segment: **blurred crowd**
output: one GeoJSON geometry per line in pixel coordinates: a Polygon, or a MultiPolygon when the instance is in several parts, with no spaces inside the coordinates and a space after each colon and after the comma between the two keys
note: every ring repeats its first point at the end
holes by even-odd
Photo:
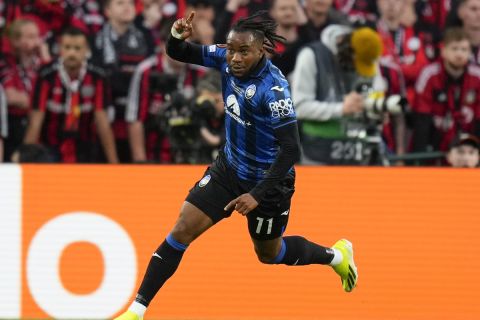
{"type": "Polygon", "coordinates": [[[426,165],[477,167],[479,161],[480,105],[480,0],[123,0],[0,0],[0,162],[121,163],[209,163],[215,156],[224,141],[222,86],[219,73],[201,66],[189,65],[172,60],[163,51],[173,21],[195,10],[193,42],[205,45],[225,42],[230,26],[239,19],[262,10],[278,23],[277,33],[286,39],[285,44],[277,46],[272,61],[290,81],[293,101],[300,124],[303,164],[348,165],[426,165]]]}

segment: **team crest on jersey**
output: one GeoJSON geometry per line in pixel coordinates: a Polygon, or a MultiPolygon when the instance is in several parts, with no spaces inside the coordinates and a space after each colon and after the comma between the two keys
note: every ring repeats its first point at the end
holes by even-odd
{"type": "Polygon", "coordinates": [[[253,84],[252,84],[248,86],[245,92],[245,98],[248,99],[252,98],[255,95],[256,91],[256,86],[253,84]]]}
{"type": "Polygon", "coordinates": [[[215,46],[217,45],[210,45],[208,48],[208,50],[210,53],[215,52],[217,47],[215,46]]]}
{"type": "Polygon", "coordinates": [[[466,103],[469,104],[475,103],[474,102],[476,98],[476,94],[475,90],[469,90],[466,95],[465,100],[466,103]]]}
{"type": "Polygon", "coordinates": [[[200,181],[198,185],[200,186],[198,187],[203,187],[210,181],[211,177],[210,175],[207,175],[203,177],[200,181]]]}

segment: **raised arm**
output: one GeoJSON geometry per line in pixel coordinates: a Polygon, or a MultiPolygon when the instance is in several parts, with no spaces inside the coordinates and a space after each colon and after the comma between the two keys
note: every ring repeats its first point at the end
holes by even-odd
{"type": "Polygon", "coordinates": [[[194,12],[192,12],[187,19],[182,18],[175,21],[171,29],[171,33],[167,40],[166,47],[166,52],[171,58],[182,62],[203,65],[202,46],[185,41],[187,39],[192,35],[193,31],[192,23],[194,16],[194,12]]]}

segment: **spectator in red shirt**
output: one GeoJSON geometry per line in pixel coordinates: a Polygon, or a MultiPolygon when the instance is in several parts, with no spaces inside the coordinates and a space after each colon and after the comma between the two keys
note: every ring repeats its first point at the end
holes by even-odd
{"type": "Polygon", "coordinates": [[[352,23],[360,22],[361,23],[368,21],[376,21],[377,17],[376,18],[377,11],[376,4],[376,0],[334,0],[334,5],[336,9],[347,16],[352,23]]]}
{"type": "Polygon", "coordinates": [[[414,97],[414,84],[421,69],[435,58],[435,45],[429,32],[426,32],[416,24],[409,26],[405,26],[401,24],[402,15],[407,5],[407,0],[377,0],[378,9],[381,17],[377,23],[377,29],[382,39],[384,50],[382,55],[391,59],[400,66],[404,75],[407,91],[407,97],[411,104],[414,97]]]}
{"type": "Polygon", "coordinates": [[[24,142],[30,144],[41,142],[53,152],[56,160],[67,163],[84,162],[97,162],[99,158],[95,148],[98,134],[105,155],[109,163],[118,162],[112,133],[105,109],[109,104],[108,89],[104,72],[88,63],[89,48],[86,35],[78,29],[71,28],[64,31],[60,40],[60,55],[59,59],[43,67],[40,71],[36,83],[32,100],[32,111],[28,128],[24,142]]]}
{"type": "Polygon", "coordinates": [[[469,62],[471,47],[466,33],[461,28],[452,28],[446,30],[441,53],[441,61],[433,63],[424,68],[420,74],[416,86],[416,98],[413,107],[414,112],[413,131],[413,151],[426,151],[430,145],[434,150],[446,151],[453,138],[461,133],[472,133],[477,135],[480,131],[480,67],[469,62]]]}
{"type": "MultiPolygon", "coordinates": [[[[449,13],[452,8],[452,2],[455,2],[459,0],[422,0],[420,1],[416,1],[418,10],[420,15],[419,19],[429,24],[437,26],[439,29],[443,30],[445,27],[449,13]]],[[[416,0],[408,0],[414,2],[416,0]]]]}
{"type": "Polygon", "coordinates": [[[109,109],[109,114],[113,129],[116,143],[116,147],[120,161],[123,163],[131,162],[131,155],[128,137],[127,124],[125,120],[125,113],[129,84],[136,66],[154,52],[154,46],[153,39],[147,34],[135,27],[133,22],[136,14],[135,9],[135,5],[133,0],[107,0],[105,3],[105,13],[108,19],[101,30],[95,37],[93,49],[93,59],[94,63],[104,68],[107,72],[107,76],[111,79],[113,107],[109,109]]]}
{"type": "Polygon", "coordinates": [[[185,64],[171,59],[166,54],[162,53],[144,60],[137,68],[130,84],[126,114],[126,119],[129,124],[128,129],[133,162],[153,162],[168,163],[173,161],[171,152],[171,148],[167,130],[159,120],[164,114],[169,103],[164,100],[171,100],[173,94],[180,94],[187,100],[193,97],[196,83],[203,71],[192,65],[185,64]]]}
{"type": "Polygon", "coordinates": [[[8,138],[5,142],[5,159],[9,159],[14,150],[22,143],[27,125],[30,108],[30,97],[32,93],[35,80],[40,66],[50,60],[47,45],[40,36],[39,29],[34,21],[26,18],[21,18],[16,20],[10,25],[8,34],[11,45],[12,52],[6,59],[7,65],[4,71],[3,85],[5,90],[8,108],[8,113],[9,131],[8,138]]]}

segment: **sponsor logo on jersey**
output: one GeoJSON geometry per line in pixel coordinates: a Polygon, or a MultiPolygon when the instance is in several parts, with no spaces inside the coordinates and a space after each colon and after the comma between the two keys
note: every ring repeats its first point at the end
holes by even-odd
{"type": "Polygon", "coordinates": [[[227,104],[227,110],[229,110],[231,111],[238,116],[240,116],[240,108],[237,100],[235,96],[235,95],[232,94],[227,97],[226,106],[227,104]]]}
{"type": "Polygon", "coordinates": [[[294,114],[294,112],[293,103],[291,98],[285,98],[287,99],[283,99],[272,102],[269,103],[269,107],[272,113],[272,118],[282,118],[294,114]]]}
{"type": "Polygon", "coordinates": [[[272,87],[270,90],[274,90],[276,91],[283,92],[284,90],[284,88],[277,86],[272,87]]]}
{"type": "Polygon", "coordinates": [[[253,84],[252,84],[248,86],[245,92],[245,98],[248,99],[252,98],[255,95],[256,91],[256,86],[253,84]]]}
{"type": "Polygon", "coordinates": [[[203,187],[210,181],[211,177],[210,175],[207,175],[203,177],[200,181],[198,185],[200,186],[198,187],[203,187]]]}

